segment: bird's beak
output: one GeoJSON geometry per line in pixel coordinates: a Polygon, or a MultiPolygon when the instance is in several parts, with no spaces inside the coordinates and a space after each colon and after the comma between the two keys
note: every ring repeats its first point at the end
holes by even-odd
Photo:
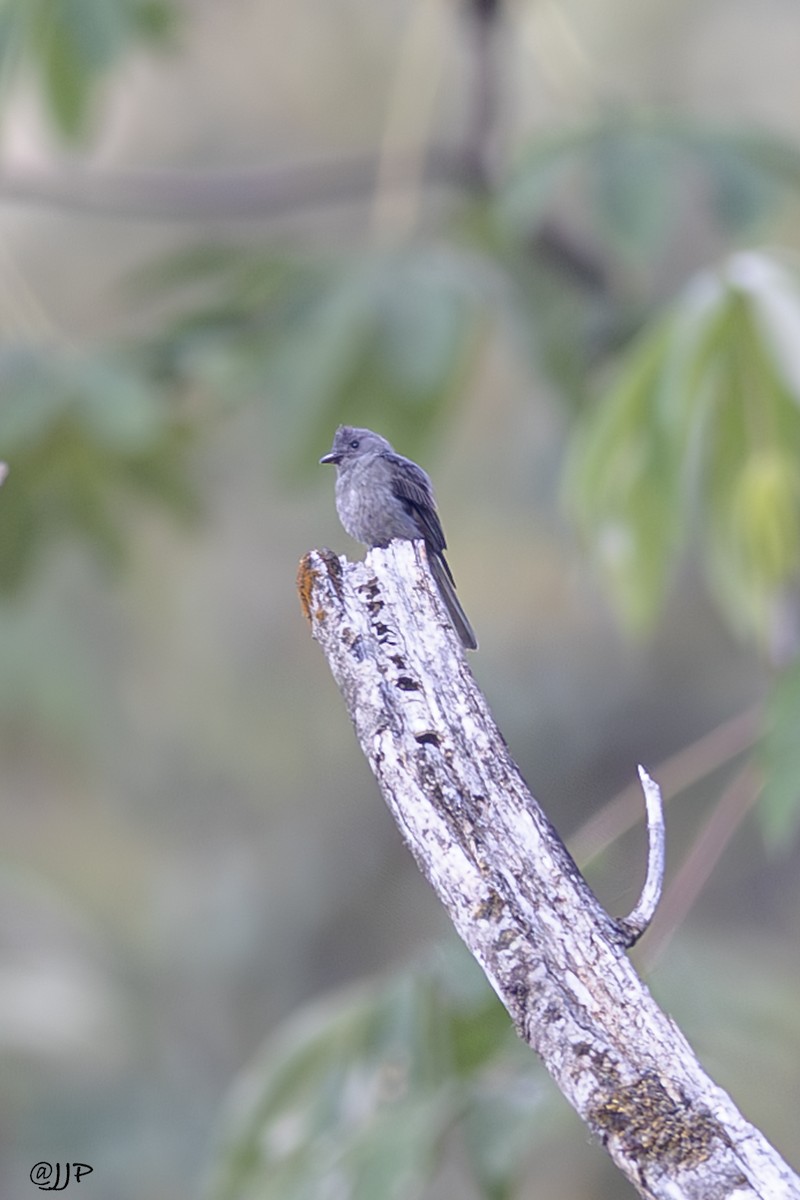
{"type": "Polygon", "coordinates": [[[341,455],[332,451],[319,459],[320,464],[338,464],[341,460],[341,455]]]}

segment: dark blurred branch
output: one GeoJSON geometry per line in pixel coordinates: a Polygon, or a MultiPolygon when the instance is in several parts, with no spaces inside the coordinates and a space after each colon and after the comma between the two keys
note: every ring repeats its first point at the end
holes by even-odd
{"type": "MultiPolygon", "coordinates": [[[[299,163],[259,169],[210,172],[161,170],[60,172],[0,172],[0,204],[33,205],[86,216],[145,221],[203,221],[270,220],[307,209],[367,202],[374,193],[380,169],[383,186],[404,190],[412,173],[401,154],[388,169],[378,153],[367,152],[324,161],[299,163]]],[[[606,281],[603,265],[554,223],[546,220],[531,234],[530,251],[587,290],[604,290],[606,281]]],[[[430,187],[443,187],[469,193],[484,185],[476,178],[475,142],[467,151],[438,146],[426,152],[423,182],[430,187]]],[[[408,155],[408,164],[417,163],[417,153],[408,155]]]]}
{"type": "Polygon", "coordinates": [[[549,266],[577,286],[587,292],[602,294],[610,289],[609,273],[605,262],[594,252],[574,239],[571,235],[552,220],[545,220],[533,232],[530,243],[531,252],[545,265],[549,266]]]}
{"type": "MultiPolygon", "coordinates": [[[[388,160],[376,150],[328,159],[244,170],[196,171],[155,170],[46,172],[0,171],[0,205],[34,205],[79,215],[142,221],[211,221],[268,220],[315,208],[364,203],[372,200],[378,187],[400,194],[420,186],[450,188],[467,194],[488,195],[494,187],[493,141],[496,130],[499,80],[495,41],[503,0],[465,0],[471,45],[472,80],[465,99],[466,114],[464,140],[459,148],[437,145],[426,147],[421,181],[419,176],[420,148],[409,148],[388,160]]],[[[608,281],[604,264],[553,221],[545,220],[530,232],[526,250],[587,291],[606,291],[608,281]]]]}
{"type": "MultiPolygon", "coordinates": [[[[305,208],[361,202],[370,197],[375,187],[380,161],[378,153],[367,152],[324,161],[306,162],[259,169],[210,172],[155,170],[108,172],[7,172],[0,175],[0,203],[31,204],[110,218],[174,221],[257,219],[275,218],[305,208]]],[[[461,153],[435,146],[427,152],[424,177],[426,184],[464,189],[473,185],[471,170],[461,153]]],[[[407,174],[402,154],[388,176],[401,189],[407,174]]],[[[417,162],[416,152],[408,160],[417,162]]]]}
{"type": "Polygon", "coordinates": [[[495,128],[499,92],[497,66],[494,51],[495,33],[502,6],[500,0],[467,0],[467,18],[470,24],[472,67],[472,86],[467,93],[467,115],[463,157],[474,186],[478,189],[488,191],[492,181],[492,139],[495,128]]]}

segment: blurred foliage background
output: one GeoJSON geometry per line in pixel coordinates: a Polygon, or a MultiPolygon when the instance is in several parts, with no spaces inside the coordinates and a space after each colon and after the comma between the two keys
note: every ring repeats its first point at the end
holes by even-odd
{"type": "Polygon", "coordinates": [[[383,808],[293,594],[296,559],[315,544],[355,553],[335,521],[332,475],[315,467],[341,419],[375,426],[434,475],[461,595],[482,643],[472,663],[524,773],[612,912],[632,908],[644,865],[635,762],[644,762],[669,794],[670,877],[662,911],[635,958],[712,1073],[796,1167],[800,1089],[798,568],[800,564],[800,82],[796,60],[800,15],[791,0],[686,4],[527,0],[4,0],[0,8],[0,455],[11,467],[0,495],[0,742],[3,754],[0,879],[0,1191],[19,1194],[36,1160],[90,1162],[101,1192],[127,1200],[270,1198],[614,1197],[632,1194],[523,1047],[452,933],[383,808]]]}

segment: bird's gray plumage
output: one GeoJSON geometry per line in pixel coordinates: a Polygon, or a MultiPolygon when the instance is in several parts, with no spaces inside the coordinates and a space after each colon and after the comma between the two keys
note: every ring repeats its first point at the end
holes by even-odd
{"type": "Polygon", "coordinates": [[[424,540],[431,570],[455,629],[466,649],[477,649],[477,642],[473,630],[456,596],[454,579],[444,556],[446,542],[436,508],[432,483],[426,472],[414,462],[396,453],[386,439],[370,430],[341,425],[336,432],[331,451],[320,459],[320,463],[333,463],[337,466],[336,497],[337,513],[347,533],[369,547],[386,547],[393,539],[424,540]]]}

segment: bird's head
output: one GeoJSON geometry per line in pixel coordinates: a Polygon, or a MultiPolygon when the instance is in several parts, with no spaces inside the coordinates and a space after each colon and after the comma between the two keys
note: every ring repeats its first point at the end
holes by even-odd
{"type": "Polygon", "coordinates": [[[366,429],[342,425],[336,430],[331,451],[318,460],[323,464],[331,463],[340,465],[368,455],[376,455],[391,450],[391,444],[380,435],[366,429]]]}

